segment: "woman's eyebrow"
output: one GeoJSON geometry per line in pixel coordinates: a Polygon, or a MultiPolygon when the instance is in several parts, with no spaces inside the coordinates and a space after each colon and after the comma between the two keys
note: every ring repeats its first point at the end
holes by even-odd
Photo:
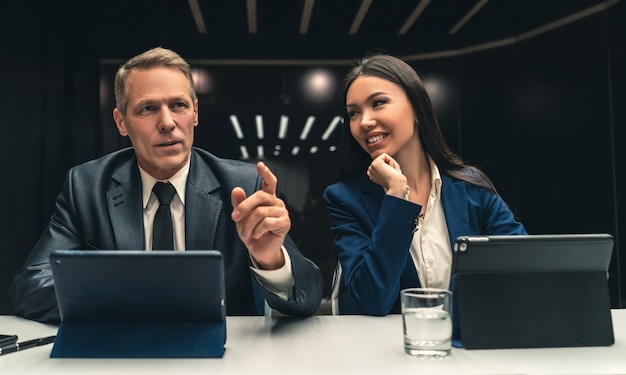
{"type": "MultiPolygon", "coordinates": [[[[377,91],[367,96],[366,101],[371,101],[372,99],[373,98],[379,95],[388,95],[388,93],[381,91],[377,91]]],[[[347,103],[346,106],[346,108],[352,106],[356,106],[356,104],[352,103],[347,103]]]]}

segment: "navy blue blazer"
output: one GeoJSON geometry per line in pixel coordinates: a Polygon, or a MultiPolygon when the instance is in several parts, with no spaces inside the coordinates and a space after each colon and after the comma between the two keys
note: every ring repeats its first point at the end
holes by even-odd
{"type": "MultiPolygon", "coordinates": [[[[372,315],[384,315],[392,312],[399,313],[399,290],[409,287],[416,287],[420,285],[416,269],[409,252],[413,236],[412,230],[415,219],[422,209],[420,205],[385,194],[383,188],[369,180],[364,172],[363,174],[329,186],[324,193],[331,220],[331,224],[338,256],[342,269],[343,295],[339,302],[339,312],[360,313],[372,315]]],[[[441,200],[446,220],[451,245],[460,235],[499,234],[527,234],[523,225],[517,221],[505,202],[497,195],[488,190],[442,174],[441,200]]]]}
{"type": "MultiPolygon", "coordinates": [[[[48,225],[9,289],[9,295],[14,305],[16,315],[44,322],[59,322],[59,315],[48,256],[55,249],[145,250],[144,237],[141,180],[134,149],[127,148],[70,169],[48,225]]],[[[192,148],[189,176],[186,184],[185,231],[186,250],[218,250],[223,253],[226,279],[226,309],[228,315],[263,315],[265,299],[272,308],[288,315],[307,316],[316,312],[321,302],[323,285],[321,273],[317,266],[302,255],[288,236],[284,245],[290,257],[295,284],[290,301],[285,301],[261,286],[252,274],[248,252],[236,231],[235,223],[229,218],[232,208],[230,196],[232,188],[240,185],[248,195],[261,188],[261,180],[253,164],[219,158],[201,149],[192,148]]]]}

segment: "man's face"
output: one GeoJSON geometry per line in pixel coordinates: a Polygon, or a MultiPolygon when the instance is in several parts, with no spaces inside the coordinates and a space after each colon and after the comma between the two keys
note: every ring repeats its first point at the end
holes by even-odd
{"type": "Polygon", "coordinates": [[[157,179],[166,179],[170,177],[183,167],[188,161],[194,138],[194,129],[198,124],[198,101],[193,101],[190,95],[189,83],[184,74],[176,68],[155,67],[144,70],[135,70],[130,73],[127,82],[128,103],[125,116],[117,108],[112,112],[119,132],[122,136],[128,136],[135,151],[138,163],[144,170],[157,179]]]}

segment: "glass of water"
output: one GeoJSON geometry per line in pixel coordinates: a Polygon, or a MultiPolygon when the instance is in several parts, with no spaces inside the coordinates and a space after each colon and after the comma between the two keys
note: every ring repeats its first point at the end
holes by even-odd
{"type": "Polygon", "coordinates": [[[401,291],[401,305],[402,311],[405,352],[414,356],[428,358],[444,357],[450,354],[452,334],[452,294],[449,290],[430,288],[409,288],[401,291]]]}

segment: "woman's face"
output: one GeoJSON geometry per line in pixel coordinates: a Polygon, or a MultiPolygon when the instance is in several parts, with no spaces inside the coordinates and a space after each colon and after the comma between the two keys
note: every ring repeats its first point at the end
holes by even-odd
{"type": "Polygon", "coordinates": [[[362,75],[355,79],[350,86],[346,95],[346,108],[350,121],[350,130],[353,137],[369,155],[373,159],[383,153],[394,156],[410,142],[419,142],[415,130],[416,115],[402,87],[385,79],[373,76],[362,75]]]}

